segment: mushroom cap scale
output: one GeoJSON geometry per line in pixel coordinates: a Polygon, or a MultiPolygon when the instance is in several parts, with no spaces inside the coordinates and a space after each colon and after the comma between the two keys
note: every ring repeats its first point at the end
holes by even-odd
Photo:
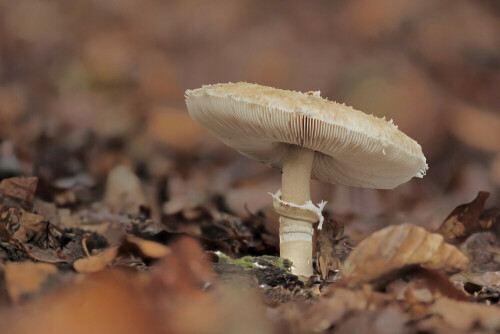
{"type": "Polygon", "coordinates": [[[321,98],[317,92],[304,93],[284,90],[248,83],[241,82],[221,84],[206,85],[198,89],[186,91],[186,102],[190,115],[196,122],[210,130],[215,136],[247,157],[275,167],[281,168],[287,156],[287,151],[291,144],[316,151],[312,168],[312,177],[328,183],[368,188],[391,189],[407,181],[413,177],[422,177],[427,169],[426,160],[418,143],[404,134],[392,123],[349,107],[321,98]]]}

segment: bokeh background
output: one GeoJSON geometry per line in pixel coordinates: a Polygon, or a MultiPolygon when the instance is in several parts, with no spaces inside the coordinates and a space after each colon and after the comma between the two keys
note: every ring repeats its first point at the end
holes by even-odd
{"type": "Polygon", "coordinates": [[[488,207],[499,203],[500,163],[500,2],[493,0],[470,1],[458,0],[377,0],[319,1],[233,0],[229,1],[93,0],[78,1],[2,0],[0,4],[0,179],[16,175],[36,175],[40,177],[39,193],[43,198],[45,189],[64,186],[69,180],[84,190],[77,194],[76,204],[90,202],[102,195],[105,179],[111,169],[118,164],[129,165],[144,182],[158,215],[207,203],[215,197],[224,199],[230,209],[241,215],[260,210],[267,213],[272,199],[266,194],[280,187],[280,173],[245,158],[220,143],[190,119],[184,104],[184,90],[210,83],[245,81],[300,91],[320,90],[323,97],[345,103],[365,112],[393,119],[399,128],[421,144],[431,169],[423,180],[416,179],[391,191],[356,189],[314,183],[312,196],[315,201],[327,200],[328,215],[344,221],[351,236],[403,220],[436,228],[456,205],[472,200],[480,189],[491,192],[488,207]]]}

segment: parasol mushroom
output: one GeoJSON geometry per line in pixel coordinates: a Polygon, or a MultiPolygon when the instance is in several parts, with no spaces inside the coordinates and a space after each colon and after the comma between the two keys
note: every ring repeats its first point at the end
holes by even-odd
{"type": "Polygon", "coordinates": [[[190,115],[196,122],[210,130],[219,139],[245,156],[268,165],[282,169],[282,188],[273,195],[273,205],[280,218],[280,256],[293,262],[293,273],[304,276],[312,276],[312,242],[314,233],[313,224],[319,221],[318,229],[322,227],[323,217],[321,212],[326,202],[315,205],[310,200],[310,181],[311,177],[327,183],[378,189],[391,189],[415,177],[423,177],[427,169],[426,160],[418,143],[404,134],[392,123],[346,106],[321,98],[319,92],[303,93],[241,82],[224,84],[206,85],[198,89],[186,91],[186,102],[190,115]]]}

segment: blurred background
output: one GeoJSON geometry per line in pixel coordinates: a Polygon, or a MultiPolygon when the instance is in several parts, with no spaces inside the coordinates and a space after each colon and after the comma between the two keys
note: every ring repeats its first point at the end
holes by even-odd
{"type": "Polygon", "coordinates": [[[271,199],[266,192],[275,192],[280,186],[280,172],[246,159],[221,143],[190,119],[184,103],[184,91],[210,83],[246,81],[299,91],[320,90],[323,97],[345,103],[365,112],[393,119],[400,129],[421,144],[430,168],[425,179],[415,179],[391,191],[358,189],[313,183],[313,201],[328,200],[326,210],[330,216],[344,221],[351,236],[397,222],[407,221],[436,228],[456,205],[472,200],[480,189],[492,193],[486,206],[499,205],[500,164],[500,2],[493,0],[470,1],[458,0],[368,0],[303,2],[299,1],[251,0],[218,1],[100,0],[71,1],[3,0],[0,4],[0,179],[17,175],[40,176],[39,195],[54,201],[52,189],[69,187],[81,189],[71,203],[59,201],[61,206],[85,204],[102,197],[106,177],[113,166],[128,165],[142,180],[152,208],[159,214],[170,214],[222,198],[230,210],[242,216],[261,210],[270,211],[271,199]]]}

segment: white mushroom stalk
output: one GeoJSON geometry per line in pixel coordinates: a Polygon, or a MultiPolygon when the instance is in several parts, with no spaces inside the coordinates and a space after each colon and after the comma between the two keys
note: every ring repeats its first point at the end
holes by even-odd
{"type": "MultiPolygon", "coordinates": [[[[310,277],[313,273],[312,259],[313,247],[313,222],[303,219],[299,215],[293,214],[294,210],[287,210],[286,216],[282,213],[279,220],[280,226],[279,232],[280,234],[280,257],[291,260],[293,264],[293,272],[299,275],[310,277]]],[[[287,157],[282,170],[282,201],[291,203],[299,206],[303,206],[310,202],[310,184],[311,172],[315,151],[293,145],[290,145],[287,157]]]]}

